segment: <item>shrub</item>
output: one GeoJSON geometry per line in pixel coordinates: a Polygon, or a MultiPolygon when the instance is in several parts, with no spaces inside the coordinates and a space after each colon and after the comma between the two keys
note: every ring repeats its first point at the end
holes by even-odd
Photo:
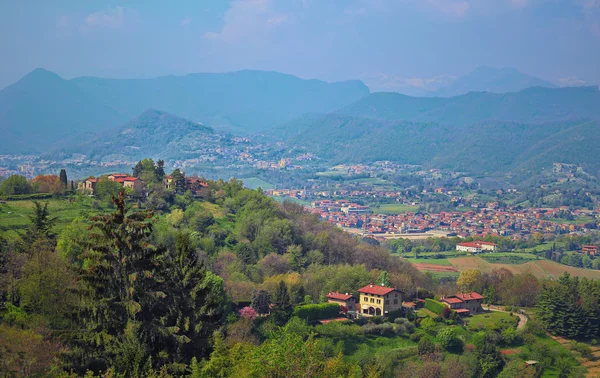
{"type": "Polygon", "coordinates": [[[372,335],[391,336],[395,334],[394,328],[392,324],[385,322],[387,323],[379,324],[368,324],[363,327],[363,329],[364,333],[368,335],[372,335]]]}
{"type": "Polygon", "coordinates": [[[446,306],[439,302],[428,298],[429,299],[425,299],[425,303],[424,307],[438,315],[441,315],[443,311],[446,306]]]}
{"type": "Polygon", "coordinates": [[[294,308],[293,315],[305,320],[309,322],[322,319],[332,318],[338,316],[340,311],[340,305],[333,303],[323,303],[319,304],[310,304],[301,306],[297,306],[294,308]]]}
{"type": "Polygon", "coordinates": [[[572,341],[570,345],[570,349],[580,353],[582,355],[588,355],[592,353],[592,348],[587,345],[583,343],[580,342],[572,341]]]}
{"type": "Polygon", "coordinates": [[[342,322],[332,322],[325,324],[316,326],[315,329],[318,334],[332,339],[346,339],[356,337],[361,335],[365,332],[363,327],[357,325],[351,324],[346,324],[342,322]]]}
{"type": "Polygon", "coordinates": [[[429,318],[426,318],[422,320],[420,325],[423,330],[429,333],[434,333],[436,328],[436,323],[433,319],[429,318]]]}
{"type": "Polygon", "coordinates": [[[397,335],[401,336],[404,335],[411,334],[414,332],[415,328],[413,324],[409,322],[405,322],[407,323],[397,324],[397,325],[395,330],[397,335]]]}
{"type": "Polygon", "coordinates": [[[435,352],[435,346],[433,342],[427,337],[422,337],[419,341],[417,346],[418,354],[422,356],[423,355],[427,355],[431,354],[435,352]]]}
{"type": "Polygon", "coordinates": [[[424,335],[420,332],[414,332],[416,333],[412,333],[409,338],[410,338],[411,341],[415,342],[419,342],[424,335]]]}
{"type": "Polygon", "coordinates": [[[448,327],[444,328],[438,333],[437,338],[440,342],[441,347],[448,351],[457,353],[461,353],[463,349],[463,343],[456,333],[454,328],[448,327]]]}

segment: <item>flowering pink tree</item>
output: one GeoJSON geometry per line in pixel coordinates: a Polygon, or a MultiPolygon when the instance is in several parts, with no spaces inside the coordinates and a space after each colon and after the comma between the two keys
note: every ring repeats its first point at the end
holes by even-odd
{"type": "Polygon", "coordinates": [[[242,308],[240,312],[241,317],[247,319],[253,320],[258,316],[257,312],[251,307],[247,306],[243,308],[242,308]]]}

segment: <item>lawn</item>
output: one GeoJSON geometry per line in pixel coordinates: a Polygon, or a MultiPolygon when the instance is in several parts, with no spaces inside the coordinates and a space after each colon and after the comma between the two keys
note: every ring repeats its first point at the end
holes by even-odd
{"type": "Polygon", "coordinates": [[[445,258],[441,259],[433,258],[404,258],[404,260],[406,260],[412,263],[420,263],[438,265],[450,266],[452,265],[449,260],[445,258]]]}
{"type": "Polygon", "coordinates": [[[349,363],[359,363],[367,361],[371,361],[373,356],[378,355],[385,355],[389,358],[395,359],[402,356],[394,355],[394,353],[403,352],[407,352],[401,354],[416,355],[416,343],[406,338],[400,337],[367,336],[366,338],[344,340],[344,353],[349,363]]]}
{"type": "Polygon", "coordinates": [[[407,205],[399,203],[393,203],[389,204],[372,204],[371,207],[372,211],[377,214],[385,214],[392,215],[409,212],[413,212],[417,211],[419,207],[415,206],[407,205]]]}
{"type": "MultiPolygon", "coordinates": [[[[80,216],[88,216],[105,212],[112,211],[111,209],[98,208],[93,206],[93,199],[88,197],[75,196],[73,197],[38,201],[42,203],[48,202],[48,209],[51,217],[57,217],[57,221],[53,232],[59,233],[70,223],[76,218],[80,216]]],[[[8,201],[4,204],[0,204],[0,236],[10,240],[17,238],[20,233],[30,224],[29,215],[33,215],[34,209],[34,204],[32,200],[25,200],[21,201],[8,201]]]]}
{"type": "Polygon", "coordinates": [[[246,178],[242,179],[243,182],[245,186],[251,189],[256,189],[260,187],[261,189],[266,190],[271,189],[275,189],[275,186],[261,179],[254,177],[250,177],[252,178],[246,178]]]}
{"type": "Polygon", "coordinates": [[[465,318],[465,321],[467,321],[469,327],[482,328],[487,327],[491,325],[496,325],[500,326],[502,323],[506,323],[513,324],[516,322],[516,317],[512,316],[508,313],[494,311],[478,314],[465,318]]]}
{"type": "Polygon", "coordinates": [[[569,224],[578,225],[583,224],[590,223],[594,221],[594,218],[589,216],[584,216],[571,220],[556,218],[550,218],[547,220],[554,223],[563,224],[569,224]]]}

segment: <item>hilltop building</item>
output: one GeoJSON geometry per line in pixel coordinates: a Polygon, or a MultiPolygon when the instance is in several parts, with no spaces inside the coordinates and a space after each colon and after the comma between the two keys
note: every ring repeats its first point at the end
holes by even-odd
{"type": "Polygon", "coordinates": [[[360,294],[359,304],[360,308],[360,312],[362,316],[383,316],[393,311],[400,310],[402,307],[402,297],[403,293],[397,289],[378,285],[370,284],[358,290],[360,294]]]}

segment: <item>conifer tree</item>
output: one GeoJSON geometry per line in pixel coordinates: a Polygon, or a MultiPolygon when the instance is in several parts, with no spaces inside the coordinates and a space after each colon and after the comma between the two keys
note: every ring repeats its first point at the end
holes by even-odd
{"type": "Polygon", "coordinates": [[[95,371],[104,370],[112,365],[118,373],[128,376],[143,376],[150,365],[163,365],[170,362],[162,351],[171,348],[173,343],[183,342],[176,334],[176,329],[165,325],[161,320],[168,309],[164,290],[165,274],[163,252],[149,243],[149,236],[152,231],[152,212],[145,211],[126,214],[124,197],[122,192],[119,197],[112,200],[117,209],[114,213],[90,218],[94,222],[91,227],[89,251],[81,256],[88,261],[80,271],[79,278],[82,303],[77,317],[81,327],[72,340],[70,357],[73,366],[79,367],[83,373],[88,369],[95,371]]]}
{"type": "Polygon", "coordinates": [[[67,174],[65,169],[61,169],[59,178],[62,185],[63,189],[67,190],[68,181],[67,174]]]}
{"type": "Polygon", "coordinates": [[[275,293],[274,300],[274,307],[272,312],[275,322],[279,325],[284,325],[289,318],[293,309],[289,292],[287,286],[282,279],[279,284],[275,293]]]}

